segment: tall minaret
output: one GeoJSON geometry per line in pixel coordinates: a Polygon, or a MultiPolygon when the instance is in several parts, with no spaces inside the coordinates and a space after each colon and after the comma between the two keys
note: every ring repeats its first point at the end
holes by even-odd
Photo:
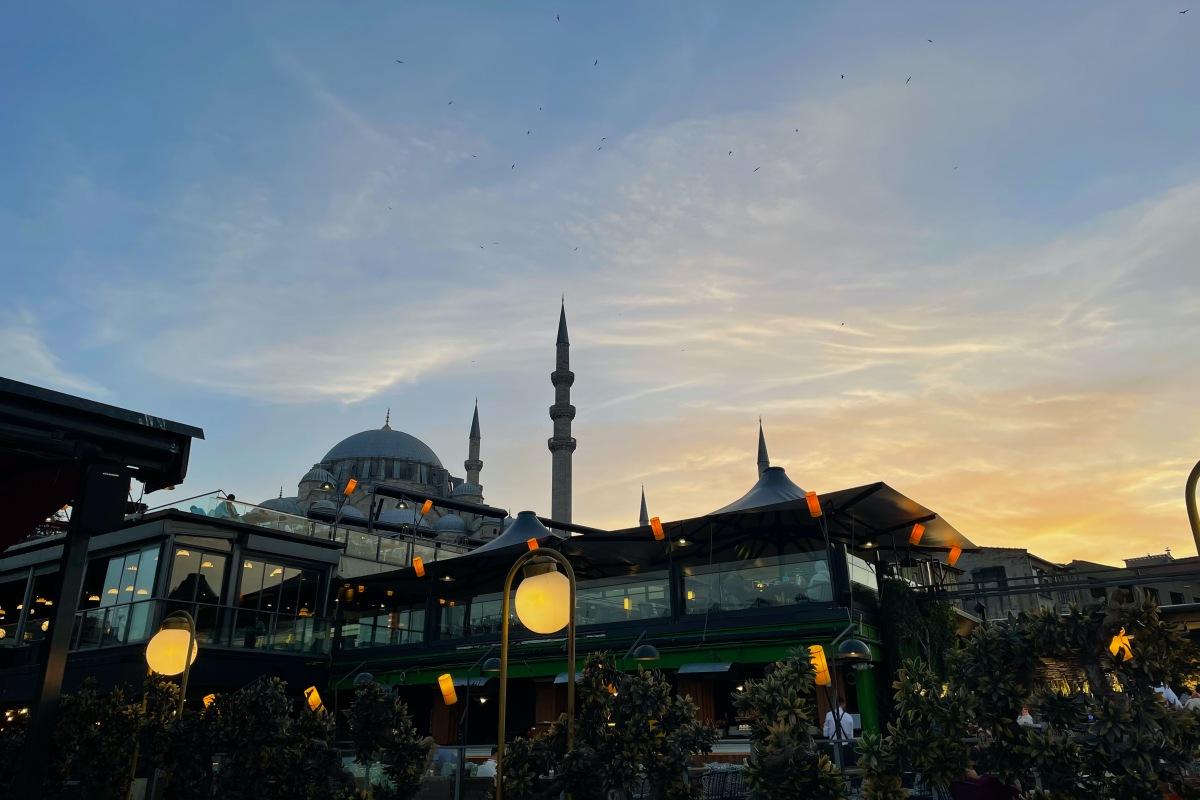
{"type": "Polygon", "coordinates": [[[644,527],[649,525],[649,518],[645,494],[643,484],[641,492],[641,499],[639,523],[644,527]]]}
{"type": "Polygon", "coordinates": [[[757,463],[759,476],[762,476],[770,465],[765,439],[763,431],[761,417],[759,423],[758,454],[758,458],[757,463]]]}
{"type": "Polygon", "coordinates": [[[578,443],[571,435],[571,426],[575,413],[575,408],[570,402],[570,391],[575,375],[569,370],[569,345],[564,300],[561,309],[557,336],[555,369],[551,374],[551,382],[555,389],[555,402],[549,409],[554,434],[548,441],[548,447],[552,454],[552,494],[551,518],[569,523],[572,518],[572,455],[578,443]]]}
{"type": "Polygon", "coordinates": [[[469,436],[469,448],[468,457],[464,464],[466,472],[466,483],[480,485],[480,472],[483,466],[480,457],[480,446],[481,440],[477,399],[476,401],[469,436]]]}

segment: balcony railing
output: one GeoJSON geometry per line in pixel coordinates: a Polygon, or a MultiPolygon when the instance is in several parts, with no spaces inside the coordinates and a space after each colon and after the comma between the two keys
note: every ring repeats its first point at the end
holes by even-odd
{"type": "Polygon", "coordinates": [[[218,605],[154,599],[132,603],[84,610],[76,614],[71,643],[71,651],[83,651],[122,646],[146,641],[157,631],[163,617],[174,611],[188,611],[196,621],[197,639],[201,647],[210,647],[310,654],[327,654],[330,646],[330,624],[323,618],[218,605]]]}

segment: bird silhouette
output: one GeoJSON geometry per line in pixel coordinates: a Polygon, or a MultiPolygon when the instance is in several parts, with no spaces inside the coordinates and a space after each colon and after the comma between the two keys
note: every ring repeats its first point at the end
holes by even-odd
{"type": "Polygon", "coordinates": [[[577,247],[575,247],[573,251],[573,252],[577,252],[579,248],[577,247]]]}
{"type": "Polygon", "coordinates": [[[755,172],[759,171],[760,167],[757,167],[752,171],[755,172]]]}
{"type": "Polygon", "coordinates": [[[598,60],[597,58],[594,62],[593,66],[597,66],[598,64],[598,60]]]}
{"type": "Polygon", "coordinates": [[[515,163],[511,165],[510,170],[516,169],[515,168],[515,163]]]}
{"type": "Polygon", "coordinates": [[[560,17],[557,13],[556,15],[556,21],[557,21],[561,22],[560,17]]]}
{"type": "Polygon", "coordinates": [[[908,85],[911,81],[911,76],[909,76],[906,81],[906,84],[904,85],[908,85]]]}
{"type": "Polygon", "coordinates": [[[477,155],[475,154],[471,154],[472,159],[473,158],[477,158],[477,155]]]}
{"type": "Polygon", "coordinates": [[[1191,9],[1185,9],[1180,11],[1179,10],[1179,14],[1186,14],[1191,9]]]}
{"type": "Polygon", "coordinates": [[[597,151],[599,151],[603,149],[602,146],[598,146],[597,151]]]}
{"type": "Polygon", "coordinates": [[[845,74],[841,74],[840,76],[842,80],[843,79],[845,78],[845,74]]]}
{"type": "Polygon", "coordinates": [[[530,135],[532,131],[528,130],[526,132],[527,135],[530,135]]]}
{"type": "Polygon", "coordinates": [[[728,155],[731,156],[733,151],[731,149],[729,152],[728,150],[728,155]]]}
{"type": "Polygon", "coordinates": [[[448,102],[448,105],[452,105],[453,104],[453,100],[452,100],[448,102]]]}
{"type": "Polygon", "coordinates": [[[398,59],[397,58],[396,63],[400,64],[404,64],[405,62],[402,60],[398,59]]]}
{"type": "Polygon", "coordinates": [[[927,42],[932,43],[933,43],[933,40],[931,39],[927,39],[927,42]]]}

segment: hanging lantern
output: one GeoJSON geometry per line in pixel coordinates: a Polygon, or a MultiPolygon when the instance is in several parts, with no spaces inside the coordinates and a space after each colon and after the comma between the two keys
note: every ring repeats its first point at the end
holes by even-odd
{"type": "Polygon", "coordinates": [[[447,706],[457,704],[457,697],[453,679],[450,673],[446,673],[438,676],[438,684],[444,701],[447,706]]]}
{"type": "Polygon", "coordinates": [[[818,495],[814,492],[810,491],[805,493],[805,497],[810,515],[813,518],[821,517],[823,513],[818,495]]]}
{"type": "Polygon", "coordinates": [[[1113,636],[1109,646],[1109,651],[1115,657],[1120,656],[1121,661],[1128,661],[1133,659],[1133,654],[1131,642],[1133,637],[1126,634],[1123,626],[1117,635],[1113,636]]]}
{"type": "Polygon", "coordinates": [[[962,548],[957,543],[951,547],[948,555],[947,562],[950,566],[955,566],[962,553],[962,548]]]}
{"type": "Polygon", "coordinates": [[[416,555],[412,560],[412,565],[417,577],[424,577],[425,573],[425,569],[422,557],[416,555]]]}
{"type": "Polygon", "coordinates": [[[925,531],[925,526],[920,522],[914,524],[909,537],[909,543],[911,546],[915,546],[919,545],[925,531]]]}
{"type": "Polygon", "coordinates": [[[655,540],[660,541],[665,540],[665,535],[661,521],[659,517],[655,516],[650,519],[649,522],[655,540]]]}
{"type": "Polygon", "coordinates": [[[427,499],[421,507],[420,512],[420,516],[422,517],[429,513],[429,512],[433,507],[433,502],[431,499],[427,499]]]}
{"type": "Polygon", "coordinates": [[[358,481],[354,478],[350,478],[347,482],[343,491],[344,496],[350,497],[358,487],[358,481]]]}
{"type": "Polygon", "coordinates": [[[534,633],[547,634],[555,633],[568,625],[570,611],[570,582],[567,576],[557,570],[554,562],[548,559],[537,558],[525,568],[525,576],[516,591],[514,601],[518,618],[525,627],[534,633]]]}
{"type": "Polygon", "coordinates": [[[825,653],[823,648],[820,644],[809,645],[810,660],[814,670],[814,682],[819,686],[830,686],[832,682],[825,653]]]}
{"type": "Polygon", "coordinates": [[[526,542],[528,549],[532,551],[538,549],[539,545],[536,538],[531,537],[526,542]]]}
{"type": "Polygon", "coordinates": [[[318,690],[316,686],[310,686],[304,690],[304,696],[311,711],[315,712],[319,712],[323,710],[324,706],[318,690]]]}
{"type": "Polygon", "coordinates": [[[204,708],[209,708],[215,702],[217,697],[216,694],[211,694],[211,693],[204,696],[202,700],[204,708]]]}

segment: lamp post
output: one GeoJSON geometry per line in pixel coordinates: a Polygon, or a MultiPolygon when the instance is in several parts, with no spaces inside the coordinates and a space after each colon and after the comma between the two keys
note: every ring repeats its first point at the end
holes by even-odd
{"type": "MultiPolygon", "coordinates": [[[[169,676],[182,674],[178,715],[182,716],[191,666],[198,654],[194,618],[186,611],[180,610],[171,613],[164,618],[157,633],[147,643],[145,655],[149,672],[169,676]]],[[[136,740],[132,758],[128,798],[132,799],[140,748],[140,740],[136,740]]],[[[147,699],[144,692],[142,706],[142,714],[147,710],[147,699]]]]}
{"type": "Polygon", "coordinates": [[[502,623],[500,644],[497,757],[495,800],[502,800],[506,718],[510,604],[515,600],[517,615],[524,626],[535,633],[548,634],[567,628],[567,750],[573,746],[575,702],[576,580],[570,562],[558,551],[537,549],[535,539],[528,550],[517,558],[506,576],[502,598],[502,623]],[[511,598],[514,579],[522,567],[526,567],[523,582],[518,586],[515,598],[511,598]],[[556,565],[562,568],[562,573],[557,571],[556,565]]]}
{"type": "Polygon", "coordinates": [[[1185,499],[1188,516],[1198,554],[1200,554],[1200,514],[1197,509],[1197,485],[1200,480],[1200,461],[1191,470],[1186,483],[1185,499]]]}

